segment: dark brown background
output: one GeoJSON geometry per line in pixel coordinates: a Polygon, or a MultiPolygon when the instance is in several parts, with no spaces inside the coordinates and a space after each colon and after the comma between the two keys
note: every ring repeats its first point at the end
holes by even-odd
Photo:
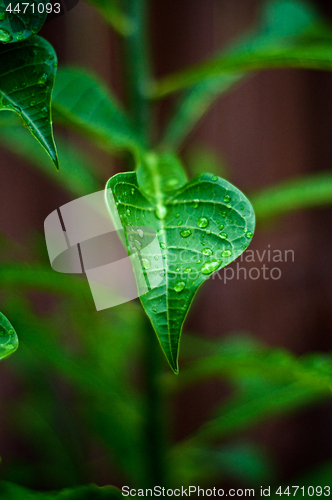
{"type": "MultiPolygon", "coordinates": [[[[332,154],[332,74],[293,70],[281,71],[261,72],[249,79],[217,103],[186,142],[184,154],[196,143],[210,146],[220,153],[229,168],[230,180],[247,193],[297,175],[330,169],[332,154]]],[[[187,327],[201,335],[220,337],[233,330],[250,331],[267,344],[286,347],[299,354],[312,350],[332,350],[331,208],[308,211],[284,217],[267,228],[258,227],[251,249],[294,249],[296,261],[281,264],[282,276],[280,280],[234,280],[225,285],[218,280],[211,280],[201,291],[187,321],[187,327]]],[[[154,45],[153,54],[156,74],[160,76],[201,60],[218,48],[228,43],[250,27],[256,18],[261,2],[252,0],[153,0],[151,12],[151,35],[154,45]]],[[[119,41],[90,6],[81,3],[66,15],[47,24],[42,33],[54,46],[59,56],[60,67],[68,62],[88,66],[115,87],[118,95],[124,97],[119,41]]],[[[27,242],[34,230],[43,231],[43,221],[49,213],[70,198],[33,170],[5,151],[0,151],[1,204],[0,226],[19,242],[27,242]]],[[[331,457],[332,441],[331,425],[332,405],[327,403],[316,408],[304,411],[300,414],[273,420],[254,431],[254,436],[271,447],[284,480],[331,457]]],[[[193,430],[213,402],[220,397],[220,387],[211,385],[210,389],[200,393],[199,403],[191,392],[177,409],[177,433],[179,437],[193,430]]],[[[102,166],[106,181],[117,167],[104,154],[98,153],[95,158],[102,166]]],[[[315,2],[328,16],[332,10],[330,2],[315,2]]]]}

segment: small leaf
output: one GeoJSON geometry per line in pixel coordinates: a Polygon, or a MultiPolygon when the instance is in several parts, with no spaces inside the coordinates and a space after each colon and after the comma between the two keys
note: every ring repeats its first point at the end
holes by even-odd
{"type": "Polygon", "coordinates": [[[53,137],[51,115],[51,99],[57,65],[57,57],[53,48],[45,39],[38,37],[33,37],[23,42],[9,45],[0,45],[0,110],[10,110],[16,112],[23,120],[25,124],[32,134],[45,149],[58,168],[58,162],[56,148],[53,137]]]}
{"type": "Polygon", "coordinates": [[[6,317],[0,312],[0,359],[4,359],[14,352],[15,352],[18,347],[18,340],[17,335],[13,327],[6,317]]]}
{"type": "Polygon", "coordinates": [[[140,140],[136,135],[129,120],[114,98],[104,86],[97,78],[82,70],[71,68],[59,71],[56,80],[53,96],[53,107],[57,112],[57,116],[60,121],[65,121],[71,123],[84,133],[97,140],[100,145],[107,150],[124,149],[135,152],[140,148],[140,140]]]}
{"type": "MultiPolygon", "coordinates": [[[[158,275],[161,283],[140,297],[143,306],[150,319],[162,348],[173,371],[178,374],[178,358],[181,329],[191,303],[198,288],[209,276],[234,260],[247,248],[253,235],[255,219],[253,210],[249,201],[238,189],[223,179],[207,174],[200,175],[188,183],[172,191],[162,190],[165,181],[158,173],[154,194],[151,185],[147,185],[147,179],[140,171],[137,173],[125,173],[117,174],[108,181],[107,186],[112,192],[119,217],[125,230],[127,249],[130,254],[136,251],[130,243],[131,226],[139,226],[151,228],[157,232],[161,258],[156,254],[154,249],[147,246],[139,251],[145,280],[149,283],[158,275]],[[144,186],[146,195],[138,185],[138,179],[145,178],[144,186]]],[[[107,193],[107,199],[110,210],[114,210],[114,202],[107,193]]],[[[184,178],[179,176],[179,182],[183,184],[184,178]]]]}
{"type": "Polygon", "coordinates": [[[0,0],[0,41],[4,43],[10,43],[23,41],[35,34],[41,29],[46,19],[47,13],[46,8],[47,0],[29,0],[29,2],[18,0],[11,2],[11,0],[0,0]]]}

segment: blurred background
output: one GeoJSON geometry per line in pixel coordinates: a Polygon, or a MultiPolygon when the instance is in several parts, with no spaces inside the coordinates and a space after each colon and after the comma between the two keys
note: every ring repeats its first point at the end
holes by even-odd
{"type": "MultiPolygon", "coordinates": [[[[119,453],[126,453],[126,446],[116,442],[117,424],[105,417],[106,407],[120,416],[133,397],[131,392],[113,402],[120,390],[115,381],[123,373],[132,387],[143,391],[144,383],[137,357],[144,341],[144,319],[138,302],[118,307],[111,311],[95,312],[87,283],[77,278],[77,295],[73,297],[63,291],[68,275],[55,276],[53,284],[43,237],[43,222],[49,213],[76,196],[3,146],[0,150],[1,208],[0,217],[2,261],[10,265],[11,274],[2,268],[0,275],[2,310],[11,320],[21,341],[20,350],[0,365],[0,432],[1,478],[37,489],[50,489],[90,482],[127,485],[130,474],[139,474],[139,465],[121,466],[118,462],[119,453]],[[27,270],[42,266],[49,271],[44,284],[33,286],[33,277],[23,279],[20,272],[22,264],[27,270]],[[73,305],[80,312],[74,318],[73,305]],[[94,362],[97,371],[88,372],[94,362]]],[[[323,72],[300,70],[273,70],[254,74],[240,83],[214,105],[183,145],[181,154],[190,174],[211,169],[239,187],[247,196],[295,176],[330,170],[332,154],[332,74],[323,72]]],[[[281,279],[235,279],[228,281],[210,279],[199,292],[185,324],[185,331],[197,339],[217,340],[232,337],[233,332],[245,332],[264,345],[288,349],[293,355],[304,355],[312,351],[326,353],[332,350],[331,208],[319,208],[290,214],[258,226],[250,250],[294,250],[294,259],[276,264],[268,262],[267,252],[262,262],[242,262],[243,267],[280,267],[281,279]]],[[[267,484],[285,484],[332,459],[332,401],[325,397],[311,400],[295,411],[273,412],[249,428],[241,427],[223,441],[225,447],[234,446],[232,469],[219,461],[218,480],[225,486],[249,486],[253,475],[267,484]],[[245,460],[257,463],[257,471],[245,465],[245,460]]],[[[171,1],[153,0],[150,4],[150,30],[155,74],[159,77],[205,59],[215,51],[228,45],[257,22],[263,2],[251,0],[193,0],[171,1]]],[[[82,1],[66,15],[45,24],[40,34],[52,43],[58,55],[60,68],[68,64],[89,68],[100,76],[125,103],[126,96],[119,38],[91,6],[82,1]]],[[[214,377],[182,392],[166,402],[164,411],[168,417],[167,439],[177,443],[195,432],[218,404],[230,395],[231,388],[222,378],[214,377]]],[[[92,161],[101,187],[115,173],[126,168],[122,159],[113,159],[72,132],[56,127],[56,134],[75,145],[92,161]]],[[[326,19],[332,21],[332,2],[315,0],[315,4],[326,19]]],[[[158,109],[158,119],[162,127],[169,115],[173,101],[169,99],[158,109]]],[[[136,439],[135,424],[140,412],[138,403],[138,416],[133,409],[127,439],[136,439]]],[[[180,373],[186,362],[180,352],[180,373]]],[[[59,178],[65,175],[60,160],[59,178]]],[[[210,486],[217,485],[217,480],[208,479],[210,486]]],[[[166,362],[161,358],[163,369],[167,372],[166,362]]],[[[237,260],[231,266],[236,271],[237,260]]]]}

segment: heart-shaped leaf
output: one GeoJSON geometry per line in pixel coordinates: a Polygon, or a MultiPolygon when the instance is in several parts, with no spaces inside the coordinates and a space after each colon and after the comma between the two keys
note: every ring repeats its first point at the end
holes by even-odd
{"type": "Polygon", "coordinates": [[[17,335],[13,327],[4,314],[0,313],[0,359],[3,359],[7,357],[11,354],[17,349],[18,345],[18,340],[17,335]]]}
{"type": "Polygon", "coordinates": [[[32,134],[45,149],[57,167],[58,163],[56,148],[53,137],[51,115],[51,98],[57,66],[57,58],[53,47],[41,37],[36,36],[22,42],[14,44],[0,45],[0,110],[10,110],[19,114],[32,134]]]}
{"type": "Polygon", "coordinates": [[[47,14],[46,5],[48,0],[29,0],[29,2],[18,0],[11,2],[11,0],[0,0],[0,41],[4,43],[10,43],[22,41],[37,33],[44,24],[47,14]]]}
{"type": "MultiPolygon", "coordinates": [[[[202,174],[186,184],[177,169],[177,175],[173,177],[166,174],[167,179],[173,178],[177,189],[163,189],[165,182],[158,169],[151,176],[152,180],[139,169],[137,174],[133,172],[117,174],[108,181],[106,188],[112,192],[114,201],[107,190],[106,195],[110,211],[114,213],[114,202],[118,216],[125,231],[127,249],[129,254],[139,251],[140,261],[149,291],[140,297],[143,306],[150,319],[166,357],[174,372],[178,374],[178,358],[181,329],[191,303],[198,288],[209,276],[234,260],[247,248],[253,235],[255,219],[251,204],[241,191],[228,182],[216,176],[202,174]],[[158,253],[153,245],[144,246],[139,242],[142,237],[142,227],[151,228],[157,232],[159,246],[158,253]],[[137,182],[143,180],[144,192],[137,182]],[[136,226],[137,230],[136,240],[132,235],[136,226]],[[156,287],[150,286],[159,277],[156,287]]],[[[153,169],[150,162],[151,174],[153,169]]]]}

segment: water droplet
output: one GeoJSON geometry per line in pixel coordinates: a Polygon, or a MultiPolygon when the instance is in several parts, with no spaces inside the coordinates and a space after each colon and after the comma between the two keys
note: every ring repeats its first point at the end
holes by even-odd
{"type": "Polygon", "coordinates": [[[29,105],[32,107],[36,105],[36,100],[35,102],[34,100],[30,102],[29,105]]]}
{"type": "Polygon", "coordinates": [[[218,261],[209,261],[202,265],[201,270],[202,274],[207,275],[211,274],[215,271],[217,270],[220,265],[220,262],[218,261]]]}
{"type": "Polygon", "coordinates": [[[6,357],[16,350],[18,346],[18,339],[15,331],[12,326],[4,315],[0,312],[0,360],[6,357]]]}
{"type": "Polygon", "coordinates": [[[162,242],[161,244],[160,242],[160,247],[165,250],[166,248],[166,244],[162,242]]]}
{"type": "Polygon", "coordinates": [[[218,178],[217,176],[212,176],[211,180],[215,182],[219,179],[218,178]]]}
{"type": "Polygon", "coordinates": [[[18,34],[16,37],[17,41],[22,41],[24,37],[23,36],[23,35],[18,34]]]}
{"type": "Polygon", "coordinates": [[[3,42],[7,43],[7,42],[11,41],[13,37],[12,36],[7,30],[0,28],[0,41],[3,42]]]}
{"type": "Polygon", "coordinates": [[[211,233],[210,229],[209,231],[208,229],[206,232],[207,235],[210,235],[211,233]]]}
{"type": "Polygon", "coordinates": [[[175,270],[176,272],[180,272],[181,268],[179,267],[178,266],[175,270]]]}
{"type": "Polygon", "coordinates": [[[228,250],[224,250],[221,255],[224,257],[228,257],[232,255],[232,251],[228,250]]]}
{"type": "Polygon", "coordinates": [[[193,203],[193,207],[196,208],[198,208],[199,204],[199,200],[197,199],[195,199],[193,203]]]}
{"type": "Polygon", "coordinates": [[[182,220],[178,221],[178,224],[177,225],[179,226],[183,224],[183,221],[182,220]]]}
{"type": "Polygon", "coordinates": [[[155,308],[152,309],[153,313],[157,313],[157,309],[155,308]]]}
{"type": "Polygon", "coordinates": [[[133,195],[135,193],[135,189],[133,188],[131,188],[131,194],[133,195]]]}
{"type": "Polygon", "coordinates": [[[213,254],[213,251],[212,250],[208,248],[204,248],[202,251],[203,254],[207,256],[209,256],[213,254]]]}
{"type": "Polygon", "coordinates": [[[159,256],[157,255],[155,255],[154,258],[156,261],[159,260],[159,256]]]}
{"type": "Polygon", "coordinates": [[[157,218],[161,220],[164,219],[167,213],[167,208],[164,206],[158,206],[156,210],[155,209],[155,214],[157,218]]]}
{"type": "Polygon", "coordinates": [[[224,225],[220,225],[219,228],[221,230],[225,229],[224,228],[224,225]]]}
{"type": "Polygon", "coordinates": [[[136,249],[139,250],[141,250],[142,246],[141,242],[138,240],[134,240],[136,249]]]}
{"type": "Polygon", "coordinates": [[[185,229],[181,231],[180,234],[183,238],[185,238],[189,237],[192,233],[193,232],[189,229],[185,229]]]}
{"type": "Polygon", "coordinates": [[[227,239],[227,234],[223,232],[222,231],[219,235],[219,237],[223,239],[227,239]]]}
{"type": "Polygon", "coordinates": [[[209,222],[207,218],[205,217],[201,217],[197,219],[197,226],[201,228],[204,228],[208,226],[209,224],[209,222]]]}
{"type": "Polygon", "coordinates": [[[180,217],[180,213],[176,213],[175,216],[175,218],[179,218],[180,217]]]}
{"type": "Polygon", "coordinates": [[[179,292],[183,291],[186,285],[187,284],[183,281],[178,281],[174,286],[174,288],[175,292],[179,293],[179,292]]]}
{"type": "MultiPolygon", "coordinates": [[[[165,272],[164,271],[160,273],[160,276],[163,277],[165,276],[165,272]]],[[[162,300],[158,301],[161,302],[161,301],[162,300]]]]}
{"type": "Polygon", "coordinates": [[[248,231],[247,233],[246,231],[246,237],[249,239],[251,239],[253,235],[253,233],[248,231]]]}
{"type": "Polygon", "coordinates": [[[31,29],[32,33],[36,34],[39,30],[41,28],[39,27],[32,27],[31,29]]]}
{"type": "Polygon", "coordinates": [[[146,270],[150,269],[151,265],[151,264],[150,260],[146,258],[142,258],[142,264],[145,270],[146,268],[146,270]]]}
{"type": "Polygon", "coordinates": [[[126,212],[128,216],[131,215],[131,210],[129,209],[127,209],[126,212]]]}
{"type": "Polygon", "coordinates": [[[57,68],[58,67],[58,63],[56,62],[54,62],[53,65],[54,68],[57,68]]]}
{"type": "Polygon", "coordinates": [[[225,195],[223,198],[224,202],[228,203],[229,201],[230,203],[231,199],[229,195],[225,195]]]}
{"type": "Polygon", "coordinates": [[[143,238],[144,234],[143,230],[139,228],[138,227],[137,232],[140,238],[143,238]]]}
{"type": "Polygon", "coordinates": [[[172,178],[168,179],[166,183],[168,187],[174,187],[179,184],[179,180],[176,178],[172,178]]]}
{"type": "Polygon", "coordinates": [[[227,214],[225,211],[223,212],[222,213],[222,217],[225,218],[226,218],[227,214]]]}
{"type": "Polygon", "coordinates": [[[245,206],[244,208],[244,205],[241,205],[240,208],[242,210],[244,210],[245,206]]]}
{"type": "Polygon", "coordinates": [[[192,271],[192,269],[188,267],[189,268],[185,268],[184,271],[184,273],[191,273],[192,271]]]}
{"type": "Polygon", "coordinates": [[[39,77],[38,84],[45,84],[48,78],[48,75],[45,73],[44,73],[39,77]]]}
{"type": "Polygon", "coordinates": [[[54,59],[54,55],[51,54],[48,56],[49,60],[53,60],[54,59]]]}

